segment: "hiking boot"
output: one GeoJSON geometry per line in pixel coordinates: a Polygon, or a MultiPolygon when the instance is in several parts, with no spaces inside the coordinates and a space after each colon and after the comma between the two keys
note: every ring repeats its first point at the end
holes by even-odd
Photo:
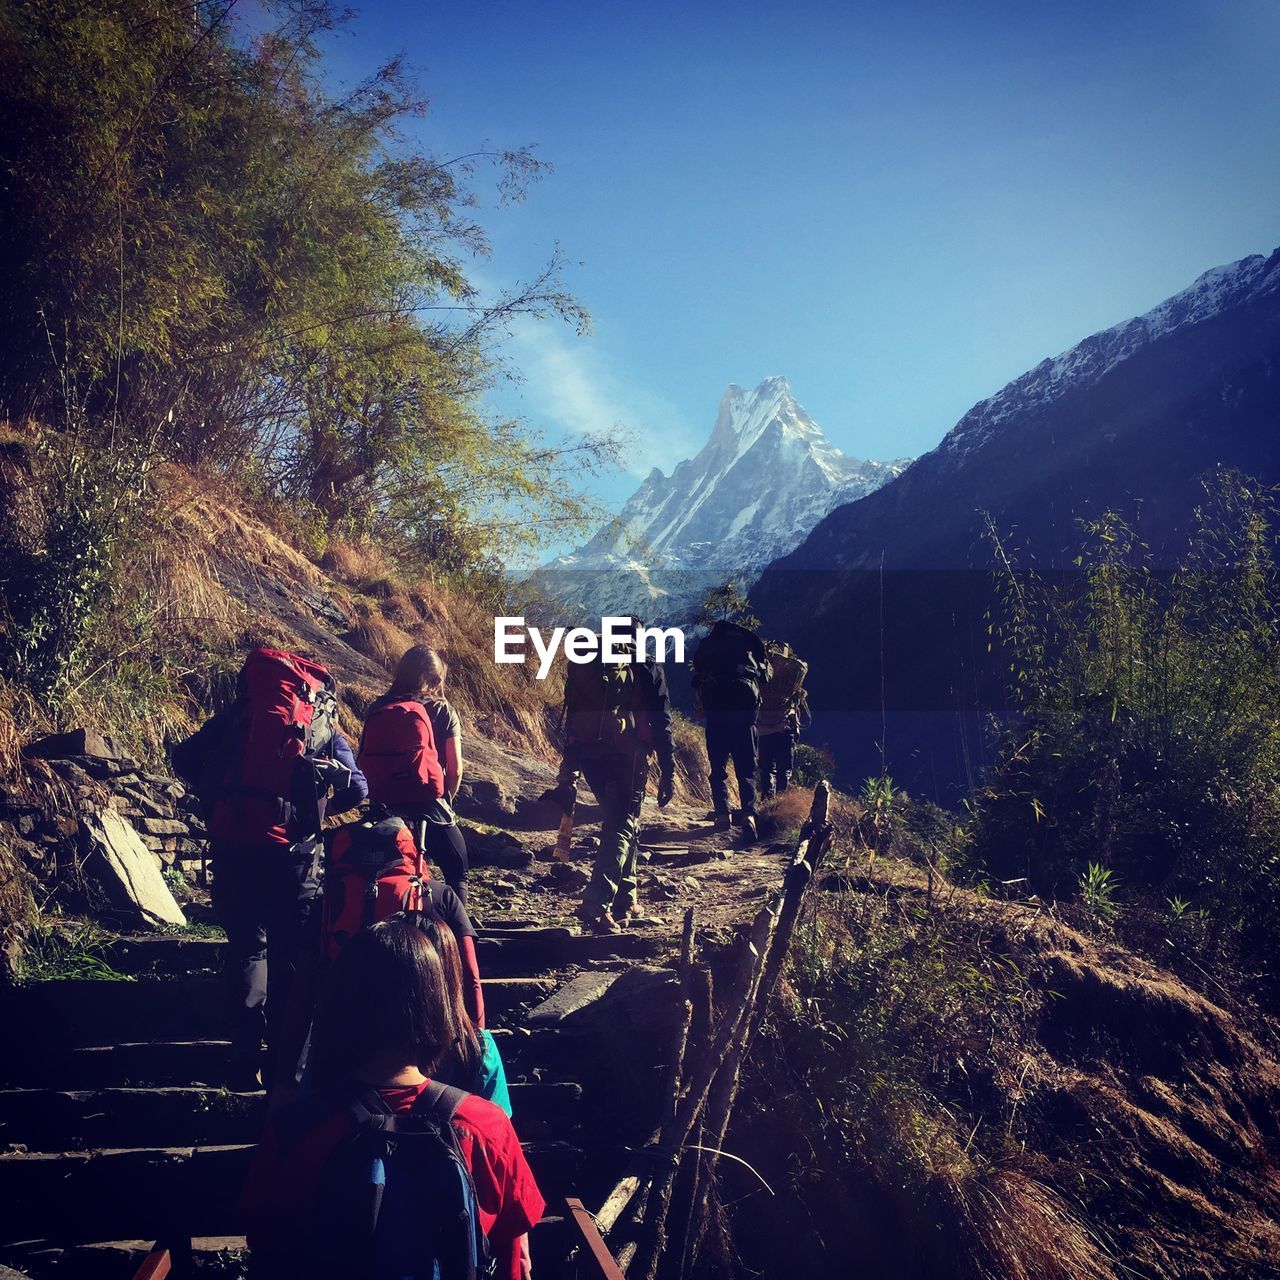
{"type": "Polygon", "coordinates": [[[597,934],[618,934],[623,930],[607,909],[583,904],[575,913],[578,920],[590,931],[597,934]]]}
{"type": "Polygon", "coordinates": [[[745,844],[751,844],[756,842],[758,838],[758,830],[756,821],[754,815],[747,815],[743,818],[742,827],[742,842],[745,844]]]}
{"type": "Polygon", "coordinates": [[[720,831],[730,830],[732,826],[732,818],[730,814],[726,813],[714,814],[714,826],[715,830],[720,831]]]}

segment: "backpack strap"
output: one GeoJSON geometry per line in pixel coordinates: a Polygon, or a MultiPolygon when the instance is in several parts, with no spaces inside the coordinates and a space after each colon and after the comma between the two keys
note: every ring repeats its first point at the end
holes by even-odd
{"type": "Polygon", "coordinates": [[[451,1123],[462,1102],[469,1096],[465,1091],[432,1079],[423,1090],[413,1107],[414,1112],[431,1115],[443,1123],[451,1123]]]}

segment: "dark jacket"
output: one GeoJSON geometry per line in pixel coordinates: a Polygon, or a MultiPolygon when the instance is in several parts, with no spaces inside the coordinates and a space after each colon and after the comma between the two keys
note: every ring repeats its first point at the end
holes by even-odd
{"type": "Polygon", "coordinates": [[[762,686],[769,677],[771,668],[764,644],[754,632],[735,623],[719,619],[699,645],[692,657],[692,683],[703,711],[709,714],[750,711],[759,707],[762,686]]]}

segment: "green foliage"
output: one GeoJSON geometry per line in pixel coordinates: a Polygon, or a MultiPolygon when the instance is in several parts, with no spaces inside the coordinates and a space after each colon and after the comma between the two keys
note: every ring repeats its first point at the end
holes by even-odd
{"type": "Polygon", "coordinates": [[[1037,1005],[1033,989],[983,913],[953,902],[945,912],[914,896],[847,892],[824,899],[809,923],[798,932],[789,958],[790,1008],[778,1014],[778,1041],[785,1045],[786,1071],[803,1095],[817,1100],[852,1163],[885,1167],[888,1180],[924,1183],[935,1174],[979,1160],[1000,1157],[1015,1138],[1012,1113],[1002,1125],[985,1125],[979,1141],[962,1153],[956,1141],[957,1130],[977,1132],[976,1118],[987,1113],[992,1101],[979,1079],[988,1069],[1015,1071],[1037,1005]]]}
{"type": "Polygon", "coordinates": [[[78,438],[39,438],[31,450],[29,483],[36,510],[0,565],[0,585],[3,589],[3,614],[0,627],[0,665],[7,677],[18,681],[53,708],[60,704],[90,645],[112,586],[121,543],[130,532],[130,519],[145,473],[145,460],[124,446],[102,454],[78,438]]]}
{"type": "Polygon", "coordinates": [[[1237,473],[1224,471],[1209,482],[1189,549],[1175,573],[1155,572],[1149,552],[1114,512],[1085,526],[1085,545],[1075,586],[1051,588],[1032,574],[1015,573],[1007,557],[1006,617],[992,634],[1010,647],[1012,685],[1023,712],[975,806],[975,847],[983,865],[1000,878],[1026,877],[1037,893],[1064,897],[1089,880],[1106,895],[1094,899],[1095,915],[1115,916],[1114,884],[1122,878],[1125,899],[1160,914],[1171,898],[1207,915],[1206,943],[1267,968],[1272,977],[1280,927],[1280,721],[1280,587],[1274,565],[1275,516],[1272,493],[1237,473]],[[1091,867],[1114,869],[1115,878],[1101,881],[1091,867]]]}
{"type": "Polygon", "coordinates": [[[405,554],[445,571],[465,570],[554,532],[559,538],[592,515],[580,478],[613,459],[617,441],[606,435],[556,449],[520,423],[489,421],[477,406],[504,367],[494,348],[516,318],[559,316],[583,331],[588,317],[561,285],[558,254],[535,278],[500,295],[484,295],[467,275],[466,262],[489,252],[471,183],[484,165],[496,171],[501,200],[515,201],[547,168],[528,148],[441,159],[408,142],[403,126],[426,115],[426,102],[398,59],[359,84],[335,91],[317,44],[348,19],[324,0],[267,7],[268,29],[252,36],[233,27],[234,8],[217,0],[50,0],[36,5],[0,0],[0,125],[9,144],[0,201],[8,305],[0,313],[0,397],[14,421],[29,415],[76,434],[85,453],[110,458],[121,444],[215,470],[349,536],[377,533],[405,554]]]}
{"type": "Polygon", "coordinates": [[[21,981],[88,979],[107,981],[132,981],[133,977],[116,971],[111,965],[109,955],[111,936],[87,921],[64,924],[39,916],[26,935],[18,975],[21,981]]]}
{"type": "Polygon", "coordinates": [[[759,620],[751,611],[750,602],[739,583],[731,579],[718,586],[708,589],[699,603],[695,625],[707,627],[720,620],[732,621],[751,630],[759,626],[759,620]]]}
{"type": "Polygon", "coordinates": [[[1085,908],[1096,921],[1103,923],[1112,923],[1118,914],[1119,908],[1114,896],[1117,885],[1117,878],[1111,869],[1102,866],[1095,862],[1090,862],[1080,877],[1080,897],[1085,908]]]}
{"type": "Polygon", "coordinates": [[[804,743],[797,743],[794,748],[793,757],[792,784],[797,787],[810,788],[815,787],[819,782],[833,779],[836,768],[836,763],[834,757],[828,748],[804,743]]]}

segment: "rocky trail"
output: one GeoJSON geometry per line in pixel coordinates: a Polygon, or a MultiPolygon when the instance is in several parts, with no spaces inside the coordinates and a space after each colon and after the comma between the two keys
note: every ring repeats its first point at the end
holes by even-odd
{"type": "MultiPolygon", "coordinates": [[[[36,980],[3,992],[0,1009],[8,1046],[0,1071],[0,1200],[6,1220],[0,1261],[30,1276],[131,1277],[154,1241],[193,1241],[193,1265],[205,1275],[241,1275],[245,1242],[237,1234],[235,1201],[264,1115],[264,1095],[223,1089],[228,1057],[218,938],[175,932],[112,935],[98,948],[104,976],[36,980]]],[[[551,1209],[533,1242],[545,1274],[556,1274],[568,1244],[559,1219],[567,1193],[595,1208],[617,1181],[632,1151],[649,1140],[660,1119],[660,1082],[675,1034],[680,999],[673,965],[684,908],[694,906],[707,941],[726,939],[781,879],[780,849],[734,849],[690,807],[662,815],[644,831],[640,882],[647,923],[618,936],[584,936],[568,924],[590,864],[595,829],[582,828],[570,864],[548,862],[542,837],[474,827],[470,835],[481,865],[473,871],[472,910],[482,931],[478,946],[488,1017],[506,1060],[517,1130],[551,1209]]],[[[189,919],[207,917],[206,894],[196,887],[185,907],[189,919]]],[[[174,863],[198,882],[199,861],[182,850],[174,863]]]]}

